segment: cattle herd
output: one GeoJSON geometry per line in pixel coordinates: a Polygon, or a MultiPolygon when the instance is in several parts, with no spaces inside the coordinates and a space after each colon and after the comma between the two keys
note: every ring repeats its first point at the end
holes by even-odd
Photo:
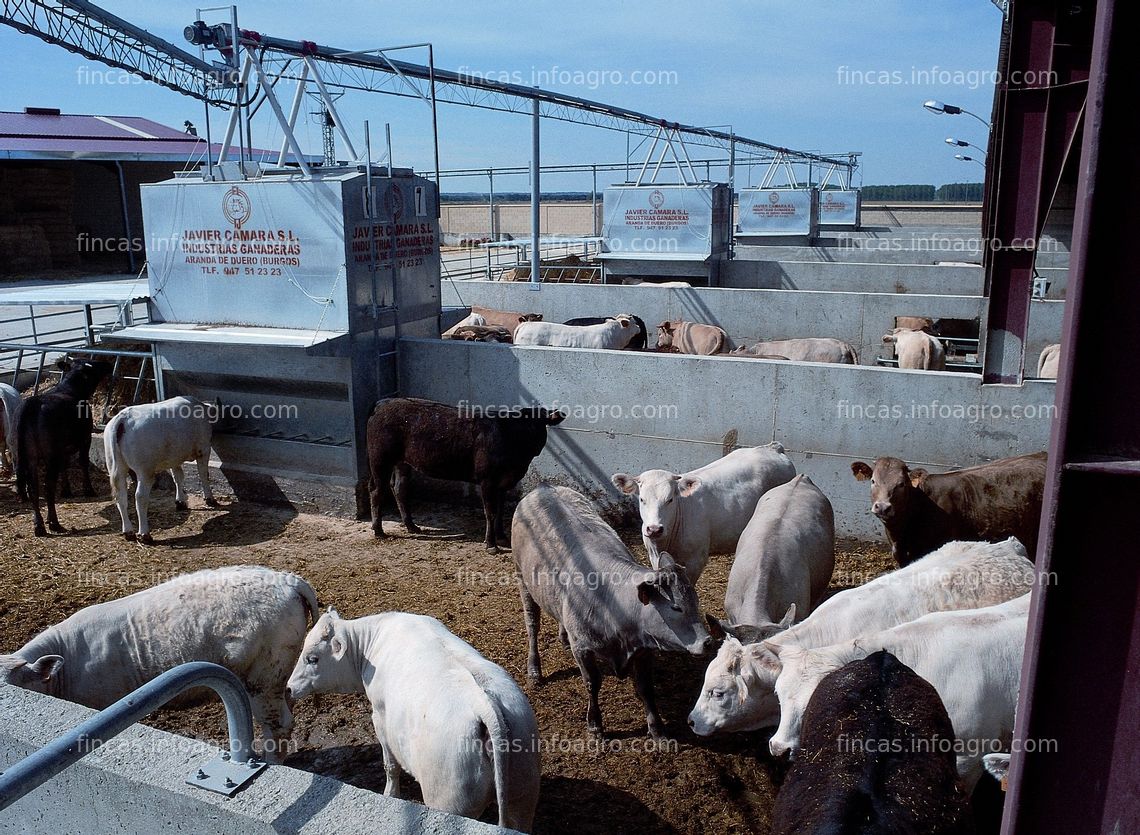
{"type": "MultiPolygon", "coordinates": [[[[793,762],[774,807],[775,832],[971,832],[969,797],[987,762],[1000,769],[1011,742],[1046,461],[1040,452],[935,476],[890,456],[851,465],[855,479],[871,481],[869,509],[884,525],[898,569],[826,597],[836,561],[832,503],[808,476],[799,474],[780,443],[726,450],[720,458],[687,473],[659,467],[611,476],[616,489],[637,501],[648,564],[638,561],[587,497],[565,486],[541,485],[525,494],[509,520],[504,495],[518,484],[564,415],[538,406],[478,417],[425,399],[395,398],[377,403],[367,427],[373,532],[383,539],[382,512],[391,496],[408,531],[415,531],[407,490],[412,472],[478,485],[483,500],[486,546],[510,545],[522,606],[517,640],[527,646],[527,679],[542,681],[539,635],[544,616],[552,621],[582,675],[588,732],[604,733],[600,688],[604,676],[631,677],[652,737],[667,733],[654,696],[653,667],[677,652],[710,658],[701,689],[693,693],[688,723],[697,738],[775,727],[769,754],[793,762]],[[721,619],[702,609],[695,586],[712,553],[734,554],[721,619]]],[[[476,818],[494,803],[500,824],[528,832],[540,797],[539,727],[527,695],[510,674],[430,617],[395,611],[343,620],[331,606],[321,613],[313,587],[299,576],[254,565],[184,575],[132,595],[82,609],[0,660],[0,680],[102,709],[173,665],[194,660],[222,663],[245,681],[267,758],[275,758],[291,731],[294,702],[322,692],[362,693],[369,699],[390,795],[398,796],[404,771],[419,781],[426,805],[476,818]]],[[[54,494],[72,456],[86,463],[92,431],[87,400],[109,370],[104,363],[75,359],[54,390],[23,400],[3,391],[4,435],[20,494],[33,504],[36,535],[60,530],[54,494]],[[41,491],[47,501],[47,527],[38,508],[41,491]]],[[[169,468],[183,504],[182,461],[196,461],[209,502],[210,409],[191,397],[121,410],[103,434],[112,489],[126,538],[151,544],[147,507],[154,473],[169,468]],[[127,508],[130,476],[136,483],[137,533],[127,508]]],[[[589,324],[555,325],[520,313],[460,326],[504,330],[519,344],[625,344],[642,333],[636,316],[618,316],[589,324]]],[[[781,356],[854,356],[835,340],[789,340],[768,345],[781,356]]],[[[662,323],[661,334],[681,350],[712,348],[698,324],[662,323]]]]}
{"type": "MultiPolygon", "coordinates": [[[[542,314],[498,310],[475,305],[468,316],[441,334],[444,339],[558,347],[593,348],[705,355],[725,354],[745,358],[858,365],[860,361],[857,351],[847,342],[829,337],[811,337],[761,340],[729,349],[730,339],[720,326],[679,320],[663,321],[657,327],[656,345],[650,348],[645,321],[631,313],[604,317],[579,317],[560,323],[544,322],[542,314]]],[[[933,320],[922,317],[900,317],[916,327],[895,327],[883,335],[882,342],[893,346],[899,369],[946,371],[946,345],[933,331],[933,320]]],[[[1037,378],[1057,378],[1061,345],[1051,344],[1042,349],[1037,366],[1037,378]]],[[[669,283],[648,283],[640,286],[673,286],[669,283]]]]}

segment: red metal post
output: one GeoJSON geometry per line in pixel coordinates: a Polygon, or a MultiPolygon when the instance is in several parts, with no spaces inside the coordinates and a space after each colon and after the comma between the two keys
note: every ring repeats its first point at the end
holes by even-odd
{"type": "Polygon", "coordinates": [[[1055,748],[1014,753],[1003,834],[1140,833],[1140,412],[1140,352],[1135,349],[1136,322],[1140,317],[1140,282],[1133,251],[1140,222],[1140,164],[1134,148],[1140,123],[1136,104],[1135,33],[1140,30],[1140,8],[1135,3],[1099,0],[1095,8],[1095,25],[1081,155],[1057,398],[1059,413],[1052,430],[1049,471],[1037,564],[1043,578],[1034,593],[1014,745],[1055,748]]]}
{"type": "Polygon", "coordinates": [[[1082,5],[1034,0],[1017,0],[1011,3],[999,68],[1003,70],[995,97],[993,133],[988,154],[986,225],[986,295],[990,298],[983,370],[985,383],[1019,383],[1022,378],[1038,242],[1077,132],[1087,82],[1093,3],[1082,5]]]}

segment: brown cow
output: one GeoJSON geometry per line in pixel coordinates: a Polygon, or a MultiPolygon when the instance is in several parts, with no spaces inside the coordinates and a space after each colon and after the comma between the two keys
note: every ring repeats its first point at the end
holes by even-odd
{"type": "Polygon", "coordinates": [[[472,314],[480,315],[484,318],[486,326],[499,326],[507,328],[513,338],[514,331],[520,323],[527,321],[542,321],[544,315],[535,313],[526,313],[498,310],[477,305],[472,305],[472,314]]]}
{"type": "Polygon", "coordinates": [[[1047,456],[1044,451],[1000,460],[944,474],[930,474],[924,469],[911,469],[899,458],[886,456],[875,459],[873,467],[859,460],[851,465],[853,476],[860,481],[871,480],[872,513],[883,523],[896,561],[904,566],[954,540],[976,540],[999,541],[1014,535],[1024,544],[1031,557],[1035,554],[1043,494],[1047,456]]]}
{"type": "Polygon", "coordinates": [[[503,536],[503,495],[524,477],[532,460],[542,452],[547,440],[547,428],[560,424],[566,415],[560,411],[534,406],[482,406],[464,401],[457,407],[417,398],[397,397],[378,402],[367,422],[367,447],[372,528],[376,537],[383,538],[382,506],[388,495],[393,494],[404,526],[410,533],[420,532],[411,517],[408,498],[409,478],[413,469],[429,477],[478,484],[483,502],[486,526],[484,543],[493,550],[503,536]]]}
{"type": "Polygon", "coordinates": [[[504,343],[512,343],[512,337],[509,329],[502,326],[459,325],[444,334],[442,338],[463,341],[474,341],[504,343]]]}
{"type": "Polygon", "coordinates": [[[678,353],[704,355],[714,355],[722,352],[727,338],[725,331],[716,326],[675,320],[663,322],[657,326],[659,333],[657,343],[658,350],[676,349],[678,353]]]}

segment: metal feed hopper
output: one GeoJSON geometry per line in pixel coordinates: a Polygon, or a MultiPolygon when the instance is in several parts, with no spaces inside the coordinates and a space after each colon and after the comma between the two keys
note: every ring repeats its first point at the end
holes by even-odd
{"type": "Polygon", "coordinates": [[[599,256],[605,267],[607,283],[624,277],[667,277],[704,279],[710,287],[718,285],[722,264],[731,257],[732,235],[732,194],[727,184],[706,182],[675,184],[617,185],[606,188],[604,193],[603,222],[604,253],[599,256]]]}
{"type": "Polygon", "coordinates": [[[819,233],[820,215],[819,190],[815,188],[796,188],[760,188],[742,189],[739,194],[740,207],[737,240],[749,244],[811,245],[819,233]]]}
{"type": "Polygon", "coordinates": [[[436,185],[405,170],[357,166],[313,170],[308,177],[297,169],[243,170],[237,165],[215,166],[213,181],[196,173],[141,188],[149,270],[151,323],[117,331],[116,338],[156,343],[166,396],[187,394],[222,405],[213,444],[223,472],[240,495],[295,499],[332,488],[335,509],[364,511],[362,486],[367,482],[365,422],[376,400],[399,391],[397,338],[438,336],[440,305],[439,238],[436,185]]]}
{"type": "Polygon", "coordinates": [[[827,189],[822,191],[819,203],[820,225],[821,229],[827,231],[857,231],[860,227],[861,203],[861,193],[859,189],[827,189]]]}

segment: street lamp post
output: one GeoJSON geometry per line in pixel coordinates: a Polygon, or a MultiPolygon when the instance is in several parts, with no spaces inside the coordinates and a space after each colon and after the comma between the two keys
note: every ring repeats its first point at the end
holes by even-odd
{"type": "Polygon", "coordinates": [[[947,137],[945,140],[946,144],[962,148],[971,147],[978,151],[984,158],[986,153],[984,149],[974,144],[967,141],[958,139],[951,137],[947,137]]]}
{"type": "Polygon", "coordinates": [[[990,123],[974,113],[963,108],[945,103],[935,100],[928,100],[923,103],[924,108],[933,113],[938,113],[952,115],[956,115],[964,113],[973,117],[983,124],[989,131],[990,123]]]}
{"type": "Polygon", "coordinates": [[[970,156],[965,155],[961,154],[956,154],[954,158],[961,161],[974,162],[985,168],[985,164],[982,162],[970,156]]]}

